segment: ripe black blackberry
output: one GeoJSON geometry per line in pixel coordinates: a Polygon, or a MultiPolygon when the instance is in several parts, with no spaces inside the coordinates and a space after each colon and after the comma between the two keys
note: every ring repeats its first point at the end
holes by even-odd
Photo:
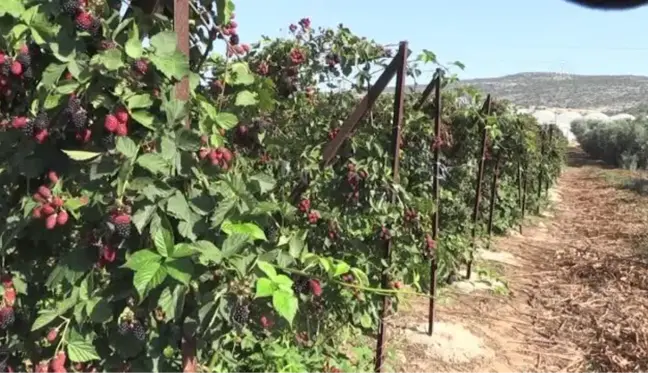
{"type": "Polygon", "coordinates": [[[0,309],[0,329],[5,330],[14,323],[15,319],[15,315],[14,311],[12,307],[3,307],[5,308],[0,309]]]}
{"type": "Polygon", "coordinates": [[[301,276],[293,280],[293,289],[296,294],[307,294],[309,290],[309,286],[308,279],[305,277],[301,277],[301,276]]]}
{"type": "Polygon", "coordinates": [[[250,311],[248,305],[246,304],[238,303],[234,308],[232,312],[232,320],[237,323],[243,325],[247,324],[249,320],[250,315],[250,311]]]}
{"type": "Polygon", "coordinates": [[[10,58],[6,58],[4,62],[0,68],[0,74],[6,76],[7,76],[10,74],[11,70],[11,66],[12,62],[10,58]]]}
{"type": "Polygon", "coordinates": [[[34,76],[33,70],[31,66],[30,66],[26,68],[23,73],[23,77],[26,79],[32,79],[34,76]]]}
{"type": "Polygon", "coordinates": [[[16,59],[24,68],[27,68],[31,66],[32,60],[31,55],[28,53],[20,53],[16,59]]]}
{"type": "Polygon", "coordinates": [[[80,9],[81,9],[79,0],[63,0],[62,6],[63,12],[71,16],[75,16],[80,9]]]}
{"type": "Polygon", "coordinates": [[[74,129],[79,130],[86,128],[87,120],[87,113],[85,109],[80,107],[76,111],[72,112],[70,112],[70,120],[73,125],[74,129]]]}
{"type": "Polygon", "coordinates": [[[278,238],[279,228],[273,223],[272,223],[264,229],[264,232],[269,243],[276,243],[278,238]]]}
{"type": "Polygon", "coordinates": [[[146,330],[144,326],[138,321],[134,321],[131,325],[131,331],[136,339],[140,341],[144,341],[146,337],[146,330]]]}
{"type": "Polygon", "coordinates": [[[115,135],[112,133],[106,133],[101,137],[101,141],[100,139],[102,145],[106,150],[110,150],[114,148],[115,146],[115,135]]]}
{"type": "Polygon", "coordinates": [[[48,128],[50,124],[49,118],[46,112],[41,112],[35,117],[34,122],[34,127],[39,130],[43,130],[48,128]]]}
{"type": "Polygon", "coordinates": [[[131,323],[127,321],[122,321],[118,326],[117,330],[120,335],[127,335],[131,330],[131,323]]]}
{"type": "Polygon", "coordinates": [[[238,34],[235,34],[231,35],[229,40],[231,45],[238,45],[240,41],[240,38],[238,34]]]}
{"type": "Polygon", "coordinates": [[[70,113],[72,113],[78,111],[81,107],[81,101],[75,96],[71,96],[68,101],[68,104],[66,110],[70,113]]]}
{"type": "Polygon", "coordinates": [[[123,213],[111,216],[111,221],[114,226],[116,236],[120,238],[125,239],[129,237],[131,233],[131,219],[130,215],[123,213]]]}
{"type": "Polygon", "coordinates": [[[34,121],[32,120],[28,120],[25,126],[21,129],[22,131],[25,135],[30,137],[33,136],[34,132],[34,121]]]}

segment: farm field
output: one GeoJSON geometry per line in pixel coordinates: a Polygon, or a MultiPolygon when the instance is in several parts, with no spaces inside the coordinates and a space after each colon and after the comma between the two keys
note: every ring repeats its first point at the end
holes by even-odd
{"type": "MultiPolygon", "coordinates": [[[[569,147],[565,134],[556,125],[543,125],[496,95],[455,84],[460,62],[442,66],[428,49],[415,55],[407,41],[388,46],[356,34],[344,26],[316,28],[308,17],[294,20],[285,36],[242,41],[232,0],[175,1],[175,9],[150,1],[2,0],[0,12],[0,372],[180,371],[185,372],[289,372],[593,370],[629,371],[647,369],[644,357],[641,242],[643,198],[611,181],[618,174],[569,147]],[[435,71],[424,92],[406,90],[406,77],[420,77],[423,67],[435,71]]],[[[639,122],[618,122],[613,145],[593,123],[572,127],[584,151],[613,165],[644,166],[643,147],[623,148],[640,130],[639,122]]]]}

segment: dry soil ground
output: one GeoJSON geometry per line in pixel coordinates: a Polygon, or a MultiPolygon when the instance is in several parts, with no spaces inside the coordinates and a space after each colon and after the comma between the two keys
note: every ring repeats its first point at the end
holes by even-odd
{"type": "Polygon", "coordinates": [[[474,280],[457,283],[441,292],[434,335],[427,337],[427,299],[409,299],[402,310],[389,321],[388,352],[388,371],[425,372],[616,371],[648,371],[648,256],[648,195],[644,196],[643,175],[607,168],[587,160],[581,152],[571,151],[569,164],[552,193],[552,207],[539,216],[525,222],[522,235],[516,232],[494,240],[490,251],[480,254],[479,267],[487,282],[474,280]]]}

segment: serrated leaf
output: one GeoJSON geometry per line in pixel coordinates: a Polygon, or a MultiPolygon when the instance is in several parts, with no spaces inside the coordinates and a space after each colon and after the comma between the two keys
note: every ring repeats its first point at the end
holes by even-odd
{"type": "Polygon", "coordinates": [[[144,300],[147,293],[151,290],[158,286],[166,279],[167,275],[166,269],[161,262],[152,262],[135,272],[133,279],[133,285],[137,291],[140,297],[140,300],[144,300]]]}
{"type": "Polygon", "coordinates": [[[276,184],[276,180],[270,175],[264,173],[260,173],[252,176],[250,178],[251,181],[255,181],[258,184],[259,190],[262,194],[270,191],[274,188],[276,184]]]}
{"type": "Polygon", "coordinates": [[[258,261],[257,263],[257,267],[263,272],[272,280],[276,277],[277,277],[277,273],[275,269],[270,263],[263,261],[258,261]]]}
{"type": "Polygon", "coordinates": [[[84,151],[66,150],[60,150],[63,152],[72,160],[81,161],[89,160],[101,155],[101,153],[84,151]]]}
{"type": "Polygon", "coordinates": [[[188,59],[181,52],[175,52],[175,53],[163,56],[156,56],[158,55],[151,56],[151,60],[155,65],[159,71],[163,73],[168,78],[173,78],[179,80],[188,75],[190,71],[188,59]]]}
{"type": "Polygon", "coordinates": [[[194,254],[198,253],[198,251],[195,246],[195,244],[184,243],[180,243],[176,245],[175,246],[172,253],[172,257],[175,258],[181,258],[191,256],[194,254]]]}
{"type": "Polygon", "coordinates": [[[21,1],[17,0],[2,0],[0,3],[0,16],[5,16],[3,15],[8,14],[16,18],[20,17],[25,10],[24,6],[21,1]]]}
{"type": "Polygon", "coordinates": [[[172,55],[176,52],[177,46],[177,37],[175,32],[169,31],[163,31],[153,35],[150,39],[150,45],[155,51],[155,55],[162,57],[172,55]]]}
{"type": "Polygon", "coordinates": [[[211,222],[213,227],[217,227],[222,224],[225,220],[230,211],[234,208],[237,202],[236,198],[232,197],[224,200],[218,205],[211,218],[211,222]]]}
{"type": "Polygon", "coordinates": [[[150,94],[139,94],[131,97],[127,99],[127,106],[129,110],[145,108],[150,108],[153,104],[153,100],[150,94]]]}
{"type": "Polygon", "coordinates": [[[226,259],[234,255],[238,254],[239,250],[240,250],[246,245],[249,240],[249,235],[245,234],[240,234],[236,233],[228,236],[223,243],[222,248],[222,254],[226,259]]]}
{"type": "Polygon", "coordinates": [[[141,124],[145,127],[149,129],[154,130],[156,129],[154,125],[153,124],[155,120],[155,118],[152,114],[147,111],[141,110],[135,110],[131,112],[131,117],[136,121],[141,124]]]}
{"type": "Polygon", "coordinates": [[[173,320],[181,313],[183,308],[186,289],[186,287],[182,286],[175,286],[172,291],[170,287],[165,288],[162,292],[158,300],[158,305],[164,313],[166,321],[173,320]]]}
{"type": "Polygon", "coordinates": [[[57,312],[51,311],[45,311],[39,314],[39,315],[34,322],[31,328],[31,331],[35,331],[47,325],[57,318],[58,316],[57,312]]]}
{"type": "Polygon", "coordinates": [[[175,244],[174,240],[173,231],[169,221],[163,216],[160,220],[160,224],[154,230],[151,234],[151,238],[156,248],[158,253],[164,257],[171,256],[175,244]]]}
{"type": "Polygon", "coordinates": [[[256,291],[255,296],[258,298],[270,296],[273,294],[274,290],[273,282],[270,279],[266,278],[258,278],[256,284],[256,291]]]}
{"type": "Polygon", "coordinates": [[[235,104],[237,106],[249,106],[256,105],[258,102],[257,95],[258,97],[257,93],[245,90],[240,92],[239,92],[236,97],[235,104]]]}
{"type": "Polygon", "coordinates": [[[291,292],[281,289],[274,292],[272,296],[272,301],[273,307],[277,312],[281,316],[282,316],[291,326],[298,309],[298,301],[294,294],[291,292]]]}
{"type": "Polygon", "coordinates": [[[267,241],[264,231],[257,225],[253,223],[234,223],[230,221],[226,221],[221,224],[221,229],[225,234],[231,235],[236,233],[246,235],[253,239],[267,241]]]}
{"type": "Polygon", "coordinates": [[[136,157],[139,150],[138,146],[133,140],[128,137],[120,136],[116,142],[116,150],[122,154],[127,158],[132,159],[136,157]]]}
{"type": "Polygon", "coordinates": [[[47,68],[43,71],[40,84],[48,90],[54,87],[59,80],[66,68],[65,64],[52,63],[47,66],[47,68]]]}
{"type": "Polygon", "coordinates": [[[190,281],[194,271],[194,264],[190,258],[181,258],[179,259],[170,259],[165,262],[165,265],[168,275],[185,285],[188,285],[190,281]]]}
{"type": "Polygon", "coordinates": [[[169,171],[169,165],[160,155],[152,153],[146,153],[137,158],[137,164],[155,174],[167,174],[169,171]]]}
{"type": "Polygon", "coordinates": [[[127,261],[123,266],[132,270],[137,271],[146,266],[150,263],[157,263],[161,262],[162,258],[159,254],[151,250],[143,249],[136,252],[129,257],[127,261]]]}
{"type": "Polygon", "coordinates": [[[254,83],[254,76],[250,70],[248,64],[244,62],[235,62],[230,67],[231,74],[227,76],[229,78],[226,84],[237,85],[249,85],[254,83]]]}
{"type": "Polygon", "coordinates": [[[102,52],[99,56],[99,61],[104,67],[110,71],[115,71],[122,67],[124,64],[121,51],[117,48],[113,48],[102,52]]]}
{"type": "Polygon", "coordinates": [[[238,124],[238,119],[235,114],[223,112],[225,113],[218,113],[215,118],[214,118],[217,124],[222,128],[227,130],[232,128],[238,124]]]}
{"type": "Polygon", "coordinates": [[[182,193],[178,191],[169,199],[167,205],[167,209],[168,213],[181,220],[190,221],[192,220],[192,213],[190,209],[189,205],[186,199],[182,193]]]}
{"type": "Polygon", "coordinates": [[[139,32],[137,24],[133,24],[133,25],[129,33],[129,37],[126,43],[125,48],[126,53],[130,58],[137,59],[141,57],[143,53],[143,49],[142,42],[140,39],[139,32]]]}
{"type": "Polygon", "coordinates": [[[68,358],[73,362],[86,362],[94,360],[101,360],[93,344],[90,342],[83,340],[71,340],[66,344],[67,348],[68,358]]]}

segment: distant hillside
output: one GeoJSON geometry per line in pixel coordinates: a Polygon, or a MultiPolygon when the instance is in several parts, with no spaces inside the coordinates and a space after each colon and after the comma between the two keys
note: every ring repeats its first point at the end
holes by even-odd
{"type": "MultiPolygon", "coordinates": [[[[609,113],[645,111],[648,107],[648,76],[642,76],[620,75],[616,76],[600,75],[575,75],[531,72],[533,73],[522,73],[494,78],[476,79],[461,81],[462,85],[473,85],[497,97],[504,98],[524,107],[533,106],[560,107],[597,110],[609,113]]],[[[425,86],[417,86],[416,90],[423,90],[425,86]]]]}

